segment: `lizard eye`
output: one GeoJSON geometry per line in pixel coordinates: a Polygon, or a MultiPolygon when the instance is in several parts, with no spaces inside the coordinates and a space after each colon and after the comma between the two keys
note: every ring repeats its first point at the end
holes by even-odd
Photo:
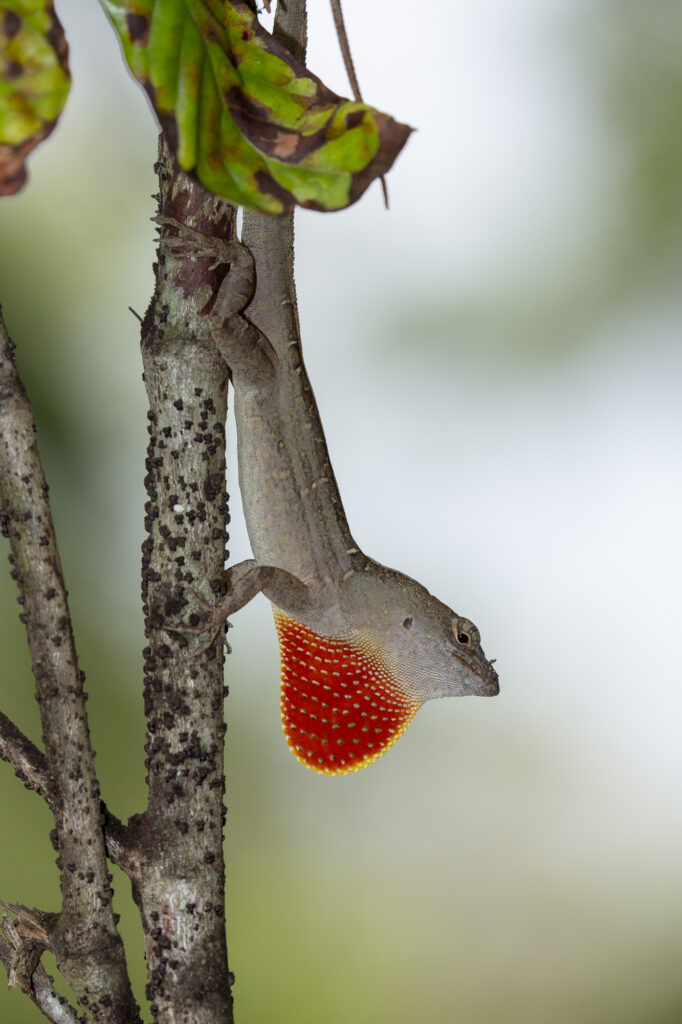
{"type": "Polygon", "coordinates": [[[403,626],[407,629],[411,628],[413,624],[413,619],[412,617],[408,617],[403,621],[403,626]]]}
{"type": "Polygon", "coordinates": [[[474,648],[479,642],[479,634],[475,625],[467,618],[457,616],[452,623],[452,630],[455,638],[458,644],[463,647],[470,647],[474,648]]]}
{"type": "Polygon", "coordinates": [[[460,618],[456,618],[452,625],[454,635],[458,643],[462,646],[470,646],[472,639],[472,629],[476,629],[466,619],[460,618]]]}

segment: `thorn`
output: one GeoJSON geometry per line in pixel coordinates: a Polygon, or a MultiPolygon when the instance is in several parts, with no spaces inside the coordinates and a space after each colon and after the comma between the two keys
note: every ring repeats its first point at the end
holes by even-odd
{"type": "Polygon", "coordinates": [[[135,316],[140,323],[143,323],[143,319],[130,305],[128,308],[131,313],[135,316]]]}

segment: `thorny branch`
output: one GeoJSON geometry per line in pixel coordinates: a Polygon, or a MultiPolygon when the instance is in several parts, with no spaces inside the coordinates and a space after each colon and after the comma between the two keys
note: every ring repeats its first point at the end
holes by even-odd
{"type": "MultiPolygon", "coordinates": [[[[47,769],[55,814],[55,828],[62,897],[62,911],[51,932],[51,946],[60,969],[83,1007],[102,1024],[137,1021],[139,1015],[129,982],[122,943],[114,919],[101,820],[98,783],[86,715],[83,676],[79,670],[65,588],[41,462],[32,410],[15,365],[13,347],[0,313],[0,492],[3,534],[10,539],[12,574],[20,590],[21,618],[26,627],[41,719],[47,769]]],[[[45,774],[35,782],[45,785],[45,774]]]]}

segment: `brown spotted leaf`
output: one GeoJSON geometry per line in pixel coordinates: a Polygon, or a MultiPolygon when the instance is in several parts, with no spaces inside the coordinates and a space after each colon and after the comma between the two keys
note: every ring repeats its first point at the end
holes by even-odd
{"type": "Polygon", "coordinates": [[[353,102],[337,96],[266,31],[243,0],[102,0],[119,34],[130,69],[148,93],[182,169],[194,175],[208,189],[249,208],[272,214],[284,213],[299,205],[320,210],[338,210],[356,201],[373,179],[388,171],[412,130],[362,102],[353,102]]]}
{"type": "Polygon", "coordinates": [[[69,92],[68,50],[62,27],[54,11],[51,0],[0,0],[0,195],[14,194],[24,185],[27,175],[25,161],[29,153],[53,130],[69,92]]]}

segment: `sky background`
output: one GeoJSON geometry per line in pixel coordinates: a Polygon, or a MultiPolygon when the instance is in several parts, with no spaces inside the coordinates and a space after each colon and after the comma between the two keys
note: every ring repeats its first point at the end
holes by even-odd
{"type": "MultiPolygon", "coordinates": [[[[682,1019],[682,822],[681,680],[679,667],[682,480],[681,346],[682,144],[681,1],[652,5],[632,0],[433,0],[428,4],[344,1],[359,82],[367,101],[417,128],[389,176],[390,214],[376,185],[351,211],[297,214],[297,273],[304,351],[352,531],[368,554],[411,575],[479,626],[486,654],[498,658],[499,698],[430,702],[387,756],[357,775],[333,779],[306,771],[287,751],[279,720],[277,644],[268,603],[260,598],[234,618],[228,664],[228,938],[239,1022],[403,1024],[672,1024],[682,1019]]],[[[146,428],[137,321],[152,293],[155,127],[142,91],[126,76],[113,32],[95,1],[63,0],[56,5],[70,41],[74,86],[61,125],[31,160],[28,188],[0,205],[0,299],[36,413],[83,669],[87,672],[92,731],[104,798],[124,819],[144,806],[139,575],[146,428]]],[[[0,897],[53,911],[59,904],[47,810],[0,765],[0,897]]],[[[37,742],[41,732],[14,588],[7,576],[0,581],[3,644],[0,705],[37,742]]],[[[348,93],[328,6],[312,4],[308,65],[336,91],[348,93]]],[[[140,1000],[143,996],[142,943],[126,881],[116,870],[117,900],[140,1000]]],[[[247,556],[230,423],[231,544],[234,560],[247,556]]],[[[25,998],[0,986],[0,1017],[21,1024],[44,1019],[25,998]]]]}

